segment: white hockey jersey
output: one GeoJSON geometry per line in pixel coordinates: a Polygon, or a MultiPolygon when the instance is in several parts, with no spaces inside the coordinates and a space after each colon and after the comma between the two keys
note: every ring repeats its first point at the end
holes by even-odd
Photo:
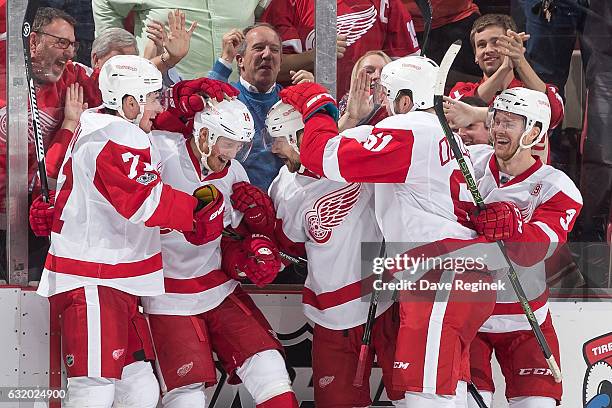
{"type": "MultiPolygon", "coordinates": [[[[539,323],[542,324],[548,313],[548,296],[544,260],[552,255],[557,245],[565,242],[582,207],[582,199],[581,194],[569,177],[559,170],[543,164],[538,160],[527,170],[504,184],[500,184],[500,172],[494,154],[493,147],[486,145],[476,145],[469,148],[474,166],[478,188],[485,202],[510,201],[518,205],[523,218],[521,243],[506,242],[506,248],[539,323]]],[[[493,314],[479,330],[485,332],[505,332],[531,329],[505,273],[499,276],[506,284],[507,290],[497,291],[497,303],[493,314]]]]}
{"type": "Polygon", "coordinates": [[[49,296],[87,285],[109,286],[134,295],[155,295],[163,293],[163,278],[159,226],[184,230],[193,229],[193,210],[197,202],[195,198],[163,184],[159,174],[151,162],[151,147],[147,135],[138,127],[117,116],[98,113],[97,108],[85,111],[81,116],[80,124],[69,146],[58,180],[58,192],[55,202],[55,212],[49,252],[38,291],[42,296],[49,296]]]}
{"type": "MultiPolygon", "coordinates": [[[[179,231],[166,229],[162,229],[161,236],[165,291],[164,295],[142,298],[142,304],[145,312],[150,314],[193,315],[215,308],[232,292],[238,284],[221,270],[221,257],[220,238],[199,246],[189,243],[179,231]]],[[[223,195],[225,201],[224,226],[238,226],[242,218],[242,214],[232,208],[230,199],[233,183],[249,180],[245,171],[238,161],[234,160],[221,172],[211,173],[203,178],[199,162],[195,155],[189,142],[181,134],[154,130],[150,135],[151,142],[160,157],[160,173],[164,181],[176,189],[189,193],[206,184],[213,184],[223,195]]]]}
{"type": "MultiPolygon", "coordinates": [[[[324,114],[317,114],[307,122],[301,146],[301,161],[307,168],[332,180],[341,181],[375,183],[375,210],[378,223],[386,240],[388,256],[406,253],[416,256],[437,257],[446,254],[453,256],[481,256],[485,250],[489,256],[486,265],[490,270],[497,269],[503,265],[503,258],[495,246],[488,243],[469,227],[467,210],[473,207],[471,197],[448,142],[436,116],[432,113],[415,111],[382,119],[375,127],[362,126],[352,130],[357,133],[362,132],[357,137],[349,138],[339,135],[332,118],[324,114]]],[[[462,150],[469,156],[460,138],[455,134],[455,139],[462,150]]],[[[424,269],[420,272],[413,270],[414,280],[428,270],[424,269]]]]}
{"type": "MultiPolygon", "coordinates": [[[[366,276],[361,273],[361,242],[381,243],[382,235],[377,225],[374,210],[374,186],[369,184],[338,182],[319,177],[307,171],[300,173],[290,173],[284,165],[270,187],[269,193],[275,205],[277,217],[282,220],[283,234],[293,242],[304,242],[308,259],[308,273],[303,291],[303,305],[305,315],[319,325],[335,330],[352,328],[366,322],[374,276],[371,272],[366,276]]],[[[389,308],[392,303],[380,301],[378,306],[377,316],[389,308]]]]}

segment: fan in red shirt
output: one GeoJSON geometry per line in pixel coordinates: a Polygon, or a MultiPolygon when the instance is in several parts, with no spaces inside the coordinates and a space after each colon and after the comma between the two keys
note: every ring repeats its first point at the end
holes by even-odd
{"type": "MultiPolygon", "coordinates": [[[[75,41],[74,30],[75,20],[61,10],[44,7],[38,9],[33,25],[33,31],[30,38],[33,74],[35,82],[41,129],[45,146],[50,146],[54,139],[61,137],[61,132],[68,130],[71,134],[77,122],[72,124],[64,123],[64,109],[68,87],[76,93],[76,99],[81,94],[81,100],[94,107],[101,103],[101,96],[97,87],[97,77],[90,77],[88,70],[84,67],[71,61],[79,45],[75,41]]],[[[7,112],[4,100],[0,112],[0,182],[0,213],[5,213],[7,112]]],[[[29,115],[28,150],[28,180],[30,187],[34,186],[37,169],[33,130],[31,126],[31,115],[29,115]]],[[[54,157],[48,156],[49,167],[59,169],[63,157],[54,157]]]]}
{"type": "MultiPolygon", "coordinates": [[[[369,50],[382,50],[391,57],[401,57],[419,52],[419,48],[411,16],[400,0],[338,0],[337,15],[337,31],[339,36],[346,36],[346,50],[338,62],[337,83],[337,94],[340,99],[349,89],[352,68],[358,59],[369,50]]],[[[314,46],[315,38],[314,25],[315,15],[314,0],[272,0],[261,18],[265,22],[272,24],[279,32],[283,41],[284,53],[280,76],[291,70],[297,71],[301,69],[312,70],[314,66],[314,46]],[[287,54],[302,54],[297,59],[287,54]]]]}
{"type": "MultiPolygon", "coordinates": [[[[451,90],[449,96],[454,99],[459,99],[464,96],[477,96],[491,104],[497,93],[508,88],[523,87],[543,92],[547,95],[551,109],[550,130],[554,128],[561,123],[564,113],[563,101],[554,85],[545,84],[538,76],[525,58],[525,48],[522,43],[530,37],[523,33],[517,33],[517,26],[510,16],[499,14],[486,14],[477,19],[474,23],[470,36],[472,46],[475,52],[475,61],[483,72],[483,77],[478,83],[464,82],[458,82],[451,90]]],[[[541,143],[533,147],[532,151],[543,159],[542,162],[548,162],[549,157],[547,136],[541,143]]]]}

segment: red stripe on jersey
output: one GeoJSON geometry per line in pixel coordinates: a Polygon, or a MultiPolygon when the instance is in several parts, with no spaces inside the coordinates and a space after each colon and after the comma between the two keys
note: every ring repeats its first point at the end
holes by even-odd
{"type": "Polygon", "coordinates": [[[368,138],[363,144],[354,139],[342,138],[337,154],[340,173],[347,181],[353,180],[357,174],[360,182],[373,182],[402,183],[406,181],[406,177],[411,164],[414,136],[411,130],[374,128],[368,138]]]}
{"type": "Polygon", "coordinates": [[[178,279],[165,277],[164,280],[165,289],[166,293],[190,294],[203,292],[207,290],[212,289],[232,279],[226,275],[222,270],[217,269],[198,277],[187,279],[178,279]]]}
{"type": "Polygon", "coordinates": [[[53,272],[92,278],[109,279],[127,278],[141,276],[156,272],[162,269],[162,260],[161,253],[157,253],[151,257],[143,260],[133,262],[113,264],[106,264],[66,258],[48,254],[45,264],[45,269],[53,272]]]}
{"type": "Polygon", "coordinates": [[[499,177],[499,170],[496,157],[493,153],[489,161],[489,168],[494,177],[496,181],[498,186],[502,188],[510,186],[522,182],[538,170],[543,166],[543,164],[538,156],[531,156],[535,159],[535,163],[522,173],[519,175],[513,178],[508,182],[500,186],[499,177]]]}
{"type": "MultiPolygon", "coordinates": [[[[514,303],[496,303],[495,307],[491,315],[520,315],[525,314],[523,310],[520,303],[516,302],[514,303]]],[[[548,290],[545,290],[539,297],[533,300],[529,301],[529,303],[533,311],[538,310],[546,304],[548,300],[549,294],[548,290]]]]}
{"type": "Polygon", "coordinates": [[[323,310],[343,304],[360,298],[371,291],[374,280],[377,278],[377,275],[372,275],[368,277],[343,287],[334,291],[322,293],[318,295],[313,291],[305,286],[303,289],[303,295],[302,302],[312,306],[319,310],[323,310]]]}

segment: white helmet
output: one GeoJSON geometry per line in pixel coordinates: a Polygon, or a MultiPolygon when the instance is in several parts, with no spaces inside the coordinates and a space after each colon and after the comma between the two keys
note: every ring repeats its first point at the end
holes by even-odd
{"type": "Polygon", "coordinates": [[[538,91],[521,87],[507,89],[500,93],[495,99],[492,106],[493,112],[498,111],[503,111],[519,115],[525,118],[525,130],[519,141],[520,148],[528,149],[540,142],[548,130],[550,124],[551,114],[550,104],[548,98],[545,93],[538,91]],[[524,137],[533,129],[537,122],[541,123],[541,129],[539,135],[533,142],[528,145],[523,144],[524,137]]]}
{"type": "Polygon", "coordinates": [[[432,60],[428,58],[420,56],[407,56],[393,61],[384,66],[381,72],[380,84],[386,88],[386,94],[392,113],[395,113],[394,108],[394,102],[401,90],[410,90],[412,94],[412,100],[414,105],[411,110],[426,109],[433,107],[434,103],[434,90],[439,66],[432,60]]]}
{"type": "Polygon", "coordinates": [[[276,138],[284,137],[292,148],[299,154],[299,148],[297,142],[297,132],[304,129],[304,125],[301,114],[294,106],[278,101],[270,110],[267,115],[265,123],[268,135],[273,139],[276,138]]]}
{"type": "Polygon", "coordinates": [[[107,60],[101,69],[99,76],[99,88],[102,95],[103,105],[107,108],[118,111],[123,117],[122,103],[123,97],[127,95],[133,96],[142,108],[146,103],[146,98],[149,93],[161,90],[162,86],[162,74],[149,60],[135,55],[116,55],[107,60]]]}
{"type": "Polygon", "coordinates": [[[193,132],[198,150],[200,149],[200,130],[204,128],[208,129],[207,143],[209,148],[207,153],[201,151],[204,166],[208,167],[206,163],[206,159],[210,154],[212,146],[216,144],[219,137],[223,137],[240,142],[244,142],[245,145],[241,152],[239,160],[244,160],[248,154],[255,131],[254,122],[251,114],[246,105],[237,99],[225,100],[221,102],[211,99],[206,99],[206,106],[204,110],[195,114],[193,126],[193,132]]]}

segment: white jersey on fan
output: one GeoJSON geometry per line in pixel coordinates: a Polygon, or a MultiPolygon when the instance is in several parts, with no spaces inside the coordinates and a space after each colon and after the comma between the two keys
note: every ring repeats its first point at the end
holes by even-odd
{"type": "MultiPolygon", "coordinates": [[[[507,201],[515,203],[521,211],[523,219],[521,243],[506,243],[506,248],[539,323],[543,323],[548,313],[548,296],[544,260],[552,255],[558,243],[565,242],[582,207],[582,199],[581,194],[569,177],[559,170],[547,165],[543,165],[539,160],[522,174],[511,179],[504,184],[500,184],[500,174],[492,147],[487,145],[476,145],[469,148],[474,166],[478,187],[485,203],[507,201]]],[[[481,332],[505,332],[531,329],[528,322],[505,274],[500,276],[505,282],[506,290],[498,291],[497,303],[493,314],[481,328],[481,332]]]]}
{"type": "MultiPolygon", "coordinates": [[[[304,314],[319,325],[336,330],[351,328],[366,323],[369,304],[369,294],[372,289],[372,274],[362,275],[361,264],[361,242],[381,243],[382,235],[376,223],[374,211],[374,186],[369,184],[336,182],[319,177],[309,172],[290,173],[284,165],[270,187],[269,193],[275,205],[278,218],[282,220],[283,233],[293,242],[304,242],[308,259],[308,274],[303,291],[304,314]]],[[[377,316],[389,308],[391,303],[381,301],[378,306],[377,316]]]]}
{"type": "Polygon", "coordinates": [[[58,192],[55,202],[55,211],[50,247],[38,293],[46,297],[88,285],[108,286],[135,295],[158,295],[164,291],[159,226],[189,231],[193,226],[193,209],[196,202],[191,195],[177,191],[162,183],[159,173],[151,163],[151,147],[148,137],[140,128],[117,116],[98,113],[97,108],[85,111],[80,118],[80,124],[69,146],[58,180],[58,192]]]}
{"type": "MultiPolygon", "coordinates": [[[[164,271],[165,295],[142,298],[144,312],[152,314],[193,315],[205,312],[218,306],[234,289],[239,283],[226,275],[221,269],[221,259],[220,238],[200,246],[190,244],[178,230],[161,230],[162,254],[164,271]]],[[[223,195],[225,201],[224,226],[237,226],[242,218],[242,214],[232,208],[230,198],[234,182],[249,181],[246,172],[238,161],[234,160],[221,172],[211,173],[205,177],[201,176],[200,164],[196,158],[189,143],[182,134],[158,131],[153,131],[150,136],[151,141],[159,155],[159,171],[164,181],[176,189],[190,193],[202,185],[213,184],[223,195]]]]}

